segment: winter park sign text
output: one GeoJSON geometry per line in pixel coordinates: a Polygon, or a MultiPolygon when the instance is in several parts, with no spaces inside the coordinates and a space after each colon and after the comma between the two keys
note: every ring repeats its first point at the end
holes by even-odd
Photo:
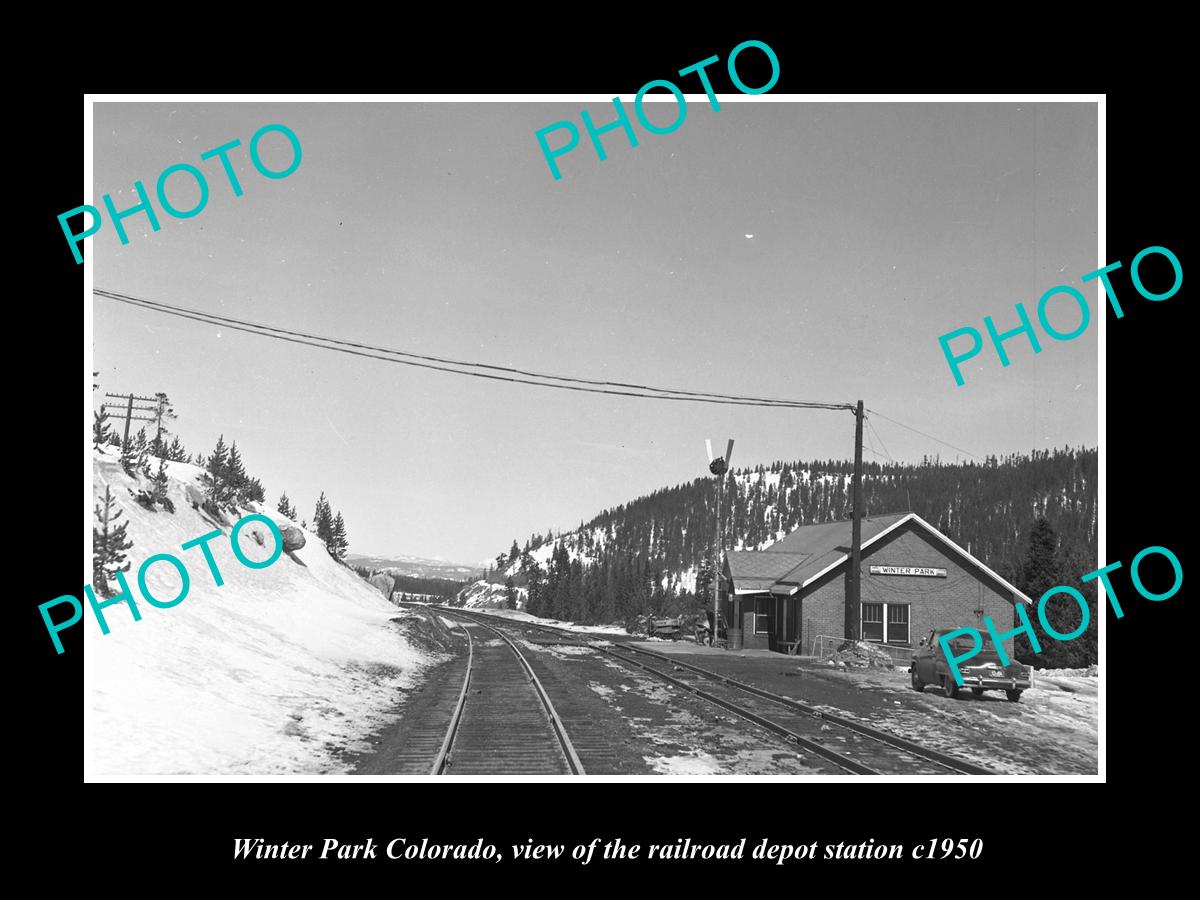
{"type": "MultiPolygon", "coordinates": [[[[274,521],[263,514],[250,514],[238,520],[231,529],[230,540],[232,552],[240,563],[250,569],[264,569],[275,563],[283,553],[284,545],[282,534],[274,521]],[[266,560],[254,561],[246,556],[239,545],[238,536],[243,527],[254,521],[264,523],[274,539],[276,547],[266,560]]],[[[188,595],[190,588],[190,578],[182,560],[170,554],[160,553],[150,557],[141,564],[137,574],[137,583],[144,600],[153,607],[166,609],[179,605],[188,595]],[[148,571],[155,563],[168,563],[178,572],[181,583],[178,596],[170,601],[157,599],[149,592],[146,577],[148,571]]],[[[62,631],[75,625],[83,618],[83,606],[75,595],[63,595],[37,607],[59,655],[65,650],[58,635],[62,631]],[[74,609],[71,619],[56,624],[52,620],[49,610],[60,604],[70,604],[74,609]]],[[[98,601],[92,585],[84,585],[83,590],[103,635],[110,634],[110,629],[102,610],[120,603],[127,603],[134,621],[140,621],[142,617],[122,570],[114,573],[121,590],[116,595],[98,601]]],[[[199,547],[204,556],[216,587],[222,586],[224,581],[208,543],[224,535],[219,529],[180,545],[183,550],[199,547]]]]}

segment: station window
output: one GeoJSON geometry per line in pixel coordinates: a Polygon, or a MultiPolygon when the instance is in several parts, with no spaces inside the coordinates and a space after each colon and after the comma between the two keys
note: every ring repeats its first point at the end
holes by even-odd
{"type": "Polygon", "coordinates": [[[755,606],[754,629],[755,634],[769,634],[771,623],[771,612],[772,598],[768,597],[760,597],[755,599],[755,606]]]}
{"type": "Polygon", "coordinates": [[[862,603],[861,608],[861,634],[863,640],[894,644],[908,644],[910,635],[909,622],[909,604],[873,603],[862,603]]]}
{"type": "Polygon", "coordinates": [[[909,606],[905,604],[887,604],[887,623],[886,642],[909,644],[909,606]]]}
{"type": "Polygon", "coordinates": [[[861,635],[864,640],[884,642],[884,604],[864,603],[862,607],[862,620],[861,635]]]}

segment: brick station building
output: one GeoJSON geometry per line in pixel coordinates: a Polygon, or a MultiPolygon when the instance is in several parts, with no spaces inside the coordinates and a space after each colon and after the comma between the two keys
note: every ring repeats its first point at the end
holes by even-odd
{"type": "MultiPolygon", "coordinates": [[[[983,618],[990,615],[999,631],[1008,631],[1014,621],[1014,604],[1030,599],[915,513],[899,513],[862,519],[861,576],[861,603],[858,609],[846,609],[846,574],[849,563],[852,526],[850,520],[802,527],[760,551],[730,551],[725,557],[721,610],[731,628],[743,627],[743,646],[806,654],[815,652],[819,637],[846,638],[856,632],[862,639],[900,648],[913,648],[935,628],[970,626],[979,628],[988,644],[983,618]]],[[[1011,639],[1004,644],[1011,651],[1011,639]]]]}

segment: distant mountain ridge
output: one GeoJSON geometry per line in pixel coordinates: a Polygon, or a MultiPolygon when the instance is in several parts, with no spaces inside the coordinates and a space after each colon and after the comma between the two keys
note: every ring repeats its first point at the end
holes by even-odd
{"type": "Polygon", "coordinates": [[[350,565],[397,575],[425,578],[439,578],[461,582],[478,576],[483,570],[485,566],[460,563],[444,560],[399,554],[392,556],[376,556],[350,553],[345,559],[350,565]]]}

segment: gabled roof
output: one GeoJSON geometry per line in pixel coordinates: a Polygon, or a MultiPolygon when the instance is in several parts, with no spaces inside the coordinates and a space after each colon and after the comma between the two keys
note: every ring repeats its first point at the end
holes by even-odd
{"type": "MultiPolygon", "coordinates": [[[[800,527],[771,547],[778,552],[803,553],[806,558],[777,579],[786,584],[804,584],[811,574],[822,571],[849,555],[852,536],[852,521],[840,521],[800,527]]],[[[897,513],[862,520],[862,541],[864,547],[873,538],[895,526],[909,514],[897,513]]]]}
{"type": "Polygon", "coordinates": [[[801,553],[772,552],[768,549],[761,551],[730,551],[726,553],[726,559],[737,593],[767,591],[785,575],[804,562],[808,555],[801,553]]]}
{"type": "MultiPolygon", "coordinates": [[[[852,521],[840,521],[797,528],[785,538],[758,552],[736,551],[728,554],[731,573],[737,593],[769,590],[773,587],[779,592],[795,593],[846,561],[849,557],[852,534],[852,521]]],[[[914,513],[895,513],[862,520],[862,546],[864,550],[888,534],[910,522],[924,529],[927,533],[986,573],[997,583],[1028,604],[1033,604],[1031,599],[920,517],[914,513]]]]}

